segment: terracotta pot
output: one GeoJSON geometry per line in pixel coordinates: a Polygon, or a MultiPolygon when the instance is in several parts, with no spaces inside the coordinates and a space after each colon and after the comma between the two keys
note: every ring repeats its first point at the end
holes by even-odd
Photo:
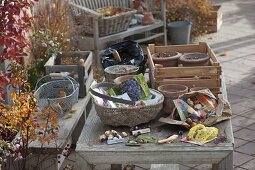
{"type": "Polygon", "coordinates": [[[178,59],[179,59],[181,55],[182,54],[174,51],[172,52],[168,52],[158,53],[152,54],[152,59],[154,62],[154,64],[160,64],[164,66],[162,67],[177,67],[178,65],[178,59]]]}
{"type": "Polygon", "coordinates": [[[178,98],[179,96],[188,92],[188,87],[184,85],[176,84],[165,84],[167,85],[162,85],[158,87],[158,89],[164,96],[165,97],[163,107],[165,112],[172,113],[173,110],[175,106],[174,105],[173,100],[178,98]]]}
{"type": "Polygon", "coordinates": [[[141,1],[139,0],[134,0],[133,3],[133,9],[139,10],[138,9],[141,5],[141,1]]]}
{"type": "Polygon", "coordinates": [[[209,61],[210,57],[209,58],[208,54],[204,53],[188,53],[190,54],[186,54],[180,57],[178,63],[180,65],[188,67],[197,66],[207,66],[209,65],[209,61]]]}
{"type": "Polygon", "coordinates": [[[155,23],[155,20],[152,14],[152,12],[144,12],[143,15],[144,15],[143,22],[144,25],[150,25],[155,23]]]}

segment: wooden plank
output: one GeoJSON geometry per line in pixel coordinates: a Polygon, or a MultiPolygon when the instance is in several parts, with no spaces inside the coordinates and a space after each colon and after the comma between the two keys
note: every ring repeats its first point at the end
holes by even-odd
{"type": "Polygon", "coordinates": [[[156,46],[155,52],[157,53],[164,52],[177,51],[183,53],[191,53],[196,52],[207,53],[207,48],[206,50],[207,44],[205,43],[201,42],[197,45],[176,45],[160,46],[156,46]]]}
{"type": "Polygon", "coordinates": [[[115,41],[113,40],[118,40],[122,38],[123,38],[136,34],[143,32],[149,31],[163,26],[164,23],[163,22],[158,20],[155,24],[151,25],[141,25],[129,28],[128,30],[118,33],[115,34],[102,37],[99,38],[99,41],[102,43],[106,42],[110,40],[115,41]]]}
{"type": "Polygon", "coordinates": [[[221,5],[213,5],[211,10],[209,16],[207,16],[208,20],[210,18],[214,19],[218,19],[217,18],[221,13],[222,15],[222,10],[221,5]]]}
{"type": "Polygon", "coordinates": [[[167,22],[166,15],[166,0],[161,0],[162,15],[162,19],[164,22],[164,28],[163,26],[164,31],[163,29],[164,35],[164,45],[167,45],[167,30],[166,26],[167,22]]]}
{"type": "Polygon", "coordinates": [[[223,18],[222,20],[223,16],[221,5],[217,5],[213,6],[213,8],[211,12],[211,15],[207,16],[204,20],[203,22],[207,25],[207,32],[210,33],[217,32],[220,28],[222,24],[223,18]]]}
{"type": "Polygon", "coordinates": [[[88,163],[85,158],[78,153],[75,153],[76,157],[75,155],[76,161],[76,162],[78,170],[94,170],[94,166],[93,165],[88,163]]]}
{"type": "MultiPolygon", "coordinates": [[[[150,81],[151,83],[151,87],[154,88],[155,88],[154,73],[154,65],[153,61],[151,57],[148,57],[149,69],[150,69],[149,74],[150,81]]],[[[151,56],[149,48],[152,49],[154,49],[153,45],[151,43],[147,49],[147,52],[148,56],[151,56]]]]}
{"type": "Polygon", "coordinates": [[[70,139],[74,131],[74,130],[82,116],[86,107],[86,105],[88,102],[87,95],[87,97],[78,100],[78,101],[72,108],[76,110],[76,111],[72,116],[71,118],[67,119],[60,119],[58,123],[60,125],[60,129],[56,143],[54,142],[53,142],[49,144],[44,144],[42,148],[41,143],[37,141],[32,142],[29,146],[29,147],[33,153],[35,152],[40,153],[42,149],[50,151],[48,152],[56,152],[56,148],[61,148],[63,149],[66,145],[68,141],[68,139],[70,139]]]}
{"type": "Polygon", "coordinates": [[[219,66],[202,66],[200,67],[171,67],[159,68],[156,70],[155,71],[155,78],[167,78],[184,77],[201,76],[217,76],[221,75],[221,67],[219,66]]]}
{"type": "MultiPolygon", "coordinates": [[[[147,50],[149,54],[149,56],[152,56],[150,55],[155,53],[155,44],[149,44],[147,50]]],[[[152,61],[153,65],[155,64],[153,63],[152,61]]],[[[151,58],[152,57],[150,57],[150,58],[151,58]]]]}
{"type": "Polygon", "coordinates": [[[208,54],[212,60],[213,61],[213,65],[218,66],[220,65],[218,60],[215,55],[215,54],[211,48],[212,47],[207,46],[207,50],[208,54]]]}
{"type": "Polygon", "coordinates": [[[93,71],[91,71],[87,79],[86,80],[85,86],[86,88],[86,92],[88,92],[91,85],[94,79],[93,78],[93,71]]]}
{"type": "Polygon", "coordinates": [[[179,164],[152,164],[150,170],[179,170],[179,164]]]}
{"type": "Polygon", "coordinates": [[[180,84],[185,85],[189,87],[221,87],[221,81],[220,79],[216,80],[212,79],[204,79],[190,80],[188,81],[184,79],[185,80],[175,79],[165,79],[167,80],[159,81],[156,80],[156,87],[161,86],[159,85],[170,84],[180,84]]]}
{"type": "Polygon", "coordinates": [[[148,41],[159,37],[164,36],[164,33],[159,33],[155,34],[145,38],[136,40],[135,41],[139,43],[148,41]]]}
{"type": "Polygon", "coordinates": [[[73,2],[69,2],[70,5],[74,7],[79,9],[80,10],[85,11],[85,12],[90,14],[95,18],[100,18],[101,16],[102,15],[98,13],[93,10],[90,9],[80,5],[72,3],[73,2]]]}
{"type": "Polygon", "coordinates": [[[85,75],[87,79],[89,73],[91,70],[92,63],[93,59],[93,56],[91,52],[85,62],[84,66],[85,68],[85,73],[88,75],[85,75]]]}
{"type": "Polygon", "coordinates": [[[121,170],[122,169],[122,165],[120,164],[111,164],[111,170],[121,170]]]}
{"type": "Polygon", "coordinates": [[[212,169],[213,170],[233,170],[233,152],[231,152],[228,156],[219,163],[217,164],[213,164],[212,169]]]}

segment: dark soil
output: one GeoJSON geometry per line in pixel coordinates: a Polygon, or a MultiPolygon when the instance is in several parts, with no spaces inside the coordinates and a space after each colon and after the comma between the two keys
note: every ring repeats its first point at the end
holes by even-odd
{"type": "Polygon", "coordinates": [[[164,53],[159,53],[155,56],[158,58],[164,58],[176,56],[178,54],[175,52],[162,52],[164,53]]]}

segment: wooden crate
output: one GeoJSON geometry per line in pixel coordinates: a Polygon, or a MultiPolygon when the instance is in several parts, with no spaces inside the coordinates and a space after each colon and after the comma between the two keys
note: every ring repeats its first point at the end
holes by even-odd
{"type": "Polygon", "coordinates": [[[207,31],[208,33],[212,33],[217,32],[220,28],[223,22],[223,14],[221,5],[213,5],[212,9],[209,16],[205,19],[205,22],[207,26],[207,31]]]}
{"type": "Polygon", "coordinates": [[[77,80],[80,86],[79,89],[79,96],[80,98],[85,97],[90,86],[93,80],[92,65],[92,52],[90,51],[71,51],[69,52],[64,52],[60,55],[56,56],[53,56],[46,62],[45,67],[46,74],[64,72],[68,72],[70,76],[71,76],[77,80]],[[84,60],[84,64],[75,63],[71,64],[61,64],[61,60],[64,58],[75,58],[73,57],[78,57],[84,60]]]}
{"type": "Polygon", "coordinates": [[[153,45],[155,44],[151,44],[147,47],[148,55],[148,61],[150,70],[149,75],[152,88],[158,88],[158,86],[165,84],[181,84],[186,85],[190,88],[195,87],[207,87],[216,95],[221,93],[221,71],[222,73],[221,67],[212,50],[206,43],[202,42],[196,45],[180,45],[158,46],[153,45]],[[154,64],[151,55],[155,53],[162,52],[168,52],[171,51],[177,51],[183,53],[191,53],[195,52],[206,53],[210,56],[210,66],[183,67],[162,67],[154,64]]]}

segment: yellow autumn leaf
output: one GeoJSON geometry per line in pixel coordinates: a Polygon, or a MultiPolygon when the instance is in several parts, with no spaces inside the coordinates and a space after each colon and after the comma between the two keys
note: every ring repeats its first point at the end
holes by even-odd
{"type": "Polygon", "coordinates": [[[63,119],[67,119],[72,118],[72,114],[68,114],[64,116],[63,115],[63,119]]]}
{"type": "Polygon", "coordinates": [[[72,109],[71,108],[70,113],[74,113],[78,110],[76,109],[72,109]]]}

